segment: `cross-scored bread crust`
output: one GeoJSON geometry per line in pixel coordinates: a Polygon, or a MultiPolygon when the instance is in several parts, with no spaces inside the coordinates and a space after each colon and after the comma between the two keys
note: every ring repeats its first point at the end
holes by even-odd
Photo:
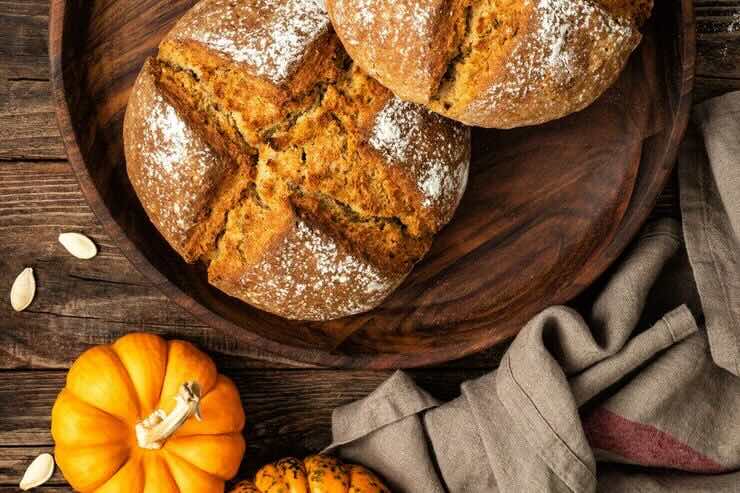
{"type": "MultiPolygon", "coordinates": [[[[643,21],[651,6],[646,1],[631,8],[622,6],[608,10],[589,0],[327,0],[328,9],[336,31],[350,55],[363,68],[402,98],[427,106],[434,111],[467,124],[486,127],[507,128],[543,123],[582,109],[591,103],[615,81],[641,37],[637,24],[643,21]]],[[[615,3],[611,0],[602,0],[604,4],[615,3]]]]}
{"type": "Polygon", "coordinates": [[[208,263],[209,281],[225,292],[265,310],[293,319],[326,320],[365,311],[379,304],[398,285],[428,249],[434,234],[451,218],[466,186],[470,151],[469,130],[416,105],[403,102],[351,64],[334,35],[321,2],[313,0],[204,0],[188,12],[161,44],[158,56],[147,62],[134,87],[123,127],[129,177],[149,217],[171,245],[187,260],[208,263]]]}
{"type": "Polygon", "coordinates": [[[149,217],[171,246],[189,262],[195,261],[213,245],[217,233],[222,229],[224,222],[223,211],[229,209],[235,201],[233,189],[241,187],[237,183],[244,180],[237,167],[217,154],[201,134],[193,129],[172,104],[168,102],[156,84],[157,74],[148,60],[139,75],[132,91],[124,121],[124,134],[127,169],[132,185],[149,217]],[[207,248],[199,247],[201,243],[209,244],[207,248]],[[220,217],[215,212],[221,211],[220,217]]]}

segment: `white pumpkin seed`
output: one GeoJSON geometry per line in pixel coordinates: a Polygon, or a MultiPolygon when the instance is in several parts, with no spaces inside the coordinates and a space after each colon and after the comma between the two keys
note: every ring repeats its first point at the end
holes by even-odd
{"type": "Polygon", "coordinates": [[[29,267],[24,269],[16,278],[11,288],[10,295],[11,304],[14,310],[19,312],[24,310],[30,305],[34,298],[36,289],[35,279],[33,273],[33,269],[29,267]]]}
{"type": "Polygon", "coordinates": [[[97,252],[97,248],[93,242],[86,236],[79,233],[69,232],[60,234],[58,240],[67,250],[71,254],[77,258],[82,259],[90,259],[96,256],[97,252]]]}
{"type": "Polygon", "coordinates": [[[54,463],[54,459],[49,453],[45,453],[38,456],[28,467],[20,483],[21,490],[28,490],[41,485],[50,479],[53,474],[55,465],[54,463]]]}

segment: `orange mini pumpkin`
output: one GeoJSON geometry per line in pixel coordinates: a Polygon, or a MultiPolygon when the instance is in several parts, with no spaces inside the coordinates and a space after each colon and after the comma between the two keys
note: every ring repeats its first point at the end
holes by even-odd
{"type": "Polygon", "coordinates": [[[66,385],[56,400],[52,412],[52,429],[56,462],[67,480],[75,490],[82,492],[173,493],[200,493],[223,492],[225,481],[233,477],[238,470],[245,448],[242,434],[245,418],[238,391],[230,379],[219,374],[212,360],[190,343],[176,340],[168,341],[151,334],[135,333],[123,337],[111,345],[93,347],[81,355],[72,366],[67,376],[66,385]]]}
{"type": "Polygon", "coordinates": [[[282,492],[297,493],[389,493],[389,490],[375,474],[360,465],[346,464],[334,457],[322,455],[314,455],[302,460],[289,457],[264,466],[257,472],[254,481],[242,481],[233,488],[230,493],[278,493],[282,492]]]}

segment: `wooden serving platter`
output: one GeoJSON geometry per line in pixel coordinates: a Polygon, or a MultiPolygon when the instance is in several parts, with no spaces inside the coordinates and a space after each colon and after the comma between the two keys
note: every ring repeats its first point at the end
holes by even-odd
{"type": "Polygon", "coordinates": [[[388,368],[426,365],[458,358],[512,337],[527,319],[548,305],[564,303],[588,286],[622,251],[648,215],[669,174],[688,119],[694,75],[695,36],[692,0],[659,0],[644,39],[616,85],[587,110],[546,125],[507,131],[476,129],[473,133],[473,156],[468,190],[452,223],[440,233],[430,253],[385,303],[369,313],[325,323],[292,322],[261,312],[210,287],[202,267],[185,264],[150,224],[126,177],[122,146],[122,122],[130,89],[145,58],[155,52],[159,40],[196,0],[52,0],[50,24],[51,70],[59,123],[69,157],[87,200],[106,229],[132,263],[174,301],[211,326],[269,352],[303,362],[342,367],[388,368]]]}

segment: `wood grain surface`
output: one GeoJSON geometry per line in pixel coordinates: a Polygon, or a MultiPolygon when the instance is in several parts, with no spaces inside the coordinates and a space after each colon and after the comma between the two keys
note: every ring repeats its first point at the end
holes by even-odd
{"type": "Polygon", "coordinates": [[[644,38],[615,85],[586,110],[544,125],[505,131],[474,129],[470,182],[454,219],[437,235],[431,250],[399,288],[381,306],[367,313],[324,323],[289,321],[253,308],[211,287],[201,264],[188,265],[169,247],[147,218],[126,176],[121,131],[128,95],[143,62],[192,2],[157,0],[51,0],[51,68],[58,118],[69,157],[85,196],[110,237],[137,269],[177,304],[187,309],[206,325],[264,351],[302,362],[342,367],[385,368],[418,366],[446,361],[479,351],[513,336],[527,319],[548,305],[566,302],[591,283],[622,251],[649,213],[668,176],[688,118],[694,74],[695,36],[692,0],[657,3],[644,38]]]}
{"type": "MultiPolygon", "coordinates": [[[[245,459],[245,469],[254,468],[261,458],[318,449],[328,441],[331,407],[365,394],[386,377],[388,372],[338,371],[295,368],[244,357],[255,352],[237,341],[214,335],[185,311],[173,305],[128,263],[97,222],[77,186],[55,126],[46,49],[48,6],[47,0],[0,0],[0,241],[0,286],[7,286],[0,309],[0,493],[18,492],[17,484],[28,462],[40,452],[51,450],[48,425],[50,401],[61,388],[66,366],[88,345],[110,341],[122,333],[144,327],[169,335],[180,334],[211,351],[220,367],[237,381],[249,416],[250,455],[245,459]],[[41,292],[28,312],[14,314],[6,300],[11,280],[26,264],[36,267],[41,292]],[[55,241],[59,231],[81,230],[95,239],[102,253],[94,262],[81,262],[70,258],[55,241]],[[275,388],[296,390],[297,395],[289,395],[275,388]]],[[[740,15],[740,0],[697,0],[696,5],[698,36],[696,99],[701,100],[732,90],[740,90],[740,56],[731,54],[731,46],[740,46],[740,30],[732,27],[740,15]]],[[[462,360],[412,373],[438,398],[456,396],[459,383],[496,367],[505,345],[462,360]]],[[[677,187],[674,177],[659,199],[652,217],[678,216],[677,187]]],[[[53,484],[37,489],[45,493],[70,492],[58,479],[53,484]]]]}

